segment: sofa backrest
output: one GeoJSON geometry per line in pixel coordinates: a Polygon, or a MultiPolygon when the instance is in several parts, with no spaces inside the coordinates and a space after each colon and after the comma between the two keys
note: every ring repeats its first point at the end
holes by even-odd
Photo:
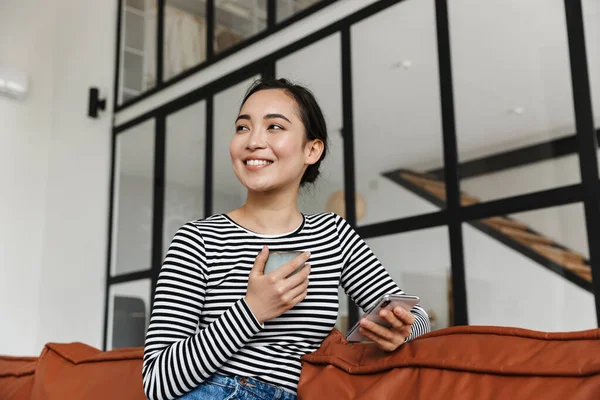
{"type": "Polygon", "coordinates": [[[29,400],[34,380],[34,375],[38,359],[37,357],[22,357],[0,356],[0,400],[29,400]]]}
{"type": "Polygon", "coordinates": [[[142,377],[141,373],[143,352],[142,348],[121,349],[105,352],[81,343],[57,344],[49,342],[40,356],[36,370],[34,383],[31,394],[31,400],[92,400],[119,399],[142,400],[146,399],[142,386],[142,377]]]}
{"type": "Polygon", "coordinates": [[[349,344],[338,330],[328,337],[319,350],[303,357],[303,367],[298,389],[299,399],[334,399],[338,400],[353,399],[359,400],[374,399],[454,399],[469,400],[494,398],[511,399],[600,399],[600,329],[567,333],[545,333],[515,328],[469,326],[446,329],[430,333],[404,345],[396,352],[386,353],[373,344],[349,344]]]}

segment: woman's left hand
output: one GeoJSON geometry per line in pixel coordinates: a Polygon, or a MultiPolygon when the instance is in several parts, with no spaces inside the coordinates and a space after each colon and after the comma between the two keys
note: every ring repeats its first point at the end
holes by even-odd
{"type": "Polygon", "coordinates": [[[377,344],[382,350],[390,352],[395,350],[404,343],[406,339],[410,336],[413,324],[415,321],[414,315],[399,306],[394,308],[393,312],[386,310],[381,310],[379,316],[390,323],[391,328],[384,327],[374,322],[363,318],[360,323],[359,332],[377,344]]]}

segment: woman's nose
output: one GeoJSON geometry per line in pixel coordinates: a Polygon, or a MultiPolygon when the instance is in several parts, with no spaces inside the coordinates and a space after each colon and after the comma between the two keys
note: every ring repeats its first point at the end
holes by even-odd
{"type": "Polygon", "coordinates": [[[247,148],[251,150],[260,149],[260,148],[264,148],[266,147],[266,143],[264,135],[260,130],[256,130],[258,131],[253,131],[248,135],[247,148]]]}

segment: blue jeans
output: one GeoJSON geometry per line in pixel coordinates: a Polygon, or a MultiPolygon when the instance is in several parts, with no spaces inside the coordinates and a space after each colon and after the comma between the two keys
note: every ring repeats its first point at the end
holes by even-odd
{"type": "Polygon", "coordinates": [[[278,387],[249,378],[232,377],[228,377],[221,375],[215,374],[195,389],[179,398],[179,400],[263,400],[297,400],[295,395],[278,387]]]}

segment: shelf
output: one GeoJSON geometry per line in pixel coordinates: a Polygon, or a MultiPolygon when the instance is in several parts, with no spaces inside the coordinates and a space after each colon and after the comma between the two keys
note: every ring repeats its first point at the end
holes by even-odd
{"type": "Polygon", "coordinates": [[[129,46],[125,46],[124,49],[125,52],[136,55],[142,57],[144,57],[144,51],[129,46]]]}
{"type": "Polygon", "coordinates": [[[140,10],[144,10],[146,6],[147,1],[145,0],[125,0],[125,5],[140,10]]]}
{"type": "Polygon", "coordinates": [[[140,95],[142,92],[140,90],[132,89],[126,87],[122,87],[122,92],[126,94],[133,95],[140,95]]]}
{"type": "Polygon", "coordinates": [[[140,10],[136,8],[134,8],[130,6],[124,6],[125,12],[128,12],[137,16],[144,18],[145,16],[145,14],[143,10],[140,10]]]}

